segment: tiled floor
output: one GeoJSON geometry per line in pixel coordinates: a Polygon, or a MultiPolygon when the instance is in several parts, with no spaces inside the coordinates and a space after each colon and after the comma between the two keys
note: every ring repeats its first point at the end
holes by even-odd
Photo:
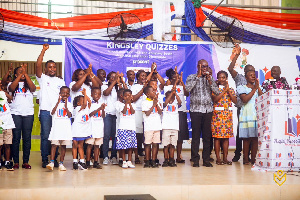
{"type": "MultiPolygon", "coordinates": [[[[296,172],[287,174],[287,181],[280,187],[273,181],[273,172],[261,172],[251,171],[251,166],[244,166],[241,161],[233,164],[232,166],[226,165],[219,166],[215,164],[213,168],[208,168],[201,166],[198,168],[193,168],[189,161],[190,151],[184,151],[183,156],[186,160],[186,164],[178,164],[178,168],[149,168],[145,169],[140,165],[136,165],[136,169],[121,169],[120,167],[111,165],[105,166],[100,170],[94,169],[86,171],[76,171],[72,170],[72,159],[71,152],[67,153],[65,164],[67,171],[62,173],[56,169],[53,171],[41,168],[40,157],[40,152],[32,152],[30,162],[32,166],[31,170],[20,169],[13,172],[9,172],[4,170],[0,171],[0,199],[80,199],[88,197],[90,199],[103,199],[104,195],[121,194],[150,194],[157,199],[255,199],[300,199],[300,173],[296,172]]],[[[163,154],[160,150],[159,156],[161,163],[163,160],[163,154]]],[[[229,158],[233,158],[233,152],[230,152],[229,158]]]]}

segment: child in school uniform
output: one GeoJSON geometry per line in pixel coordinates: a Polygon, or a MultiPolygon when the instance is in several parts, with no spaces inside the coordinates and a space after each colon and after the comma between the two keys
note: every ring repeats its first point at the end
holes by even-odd
{"type": "MultiPolygon", "coordinates": [[[[10,163],[10,151],[11,153],[10,147],[13,138],[12,129],[16,127],[15,126],[10,110],[7,100],[9,98],[9,94],[4,92],[1,87],[1,80],[0,83],[0,96],[2,100],[0,100],[0,126],[2,130],[0,130],[0,153],[2,149],[3,144],[4,145],[5,151],[5,167],[7,171],[14,171],[13,167],[10,163]]],[[[1,161],[0,163],[0,171],[1,169],[1,161]]]]}
{"type": "Polygon", "coordinates": [[[88,144],[87,148],[86,157],[87,168],[90,168],[90,160],[92,147],[94,147],[94,161],[93,168],[100,169],[102,168],[98,161],[99,159],[100,149],[100,145],[103,144],[104,126],[103,118],[105,117],[105,110],[104,110],[106,105],[101,97],[101,89],[99,88],[92,88],[91,93],[92,98],[93,98],[90,110],[90,112],[89,116],[91,117],[92,131],[92,138],[87,139],[84,143],[88,144]]]}
{"type": "Polygon", "coordinates": [[[91,101],[88,97],[84,88],[82,92],[83,96],[81,95],[74,98],[73,104],[74,108],[74,121],[72,125],[73,146],[72,150],[73,156],[73,169],[76,170],[79,168],[83,170],[87,170],[86,164],[84,158],[84,150],[83,148],[84,140],[91,138],[91,134],[92,130],[91,125],[91,121],[89,115],[90,113],[91,101]],[[77,156],[77,149],[78,147],[79,158],[80,156],[80,160],[78,163],[77,156]]]}
{"type": "Polygon", "coordinates": [[[59,97],[57,102],[53,108],[51,112],[52,118],[52,125],[49,137],[49,139],[51,142],[51,158],[50,163],[46,166],[48,170],[53,170],[54,166],[54,162],[56,150],[59,145],[61,146],[59,169],[61,171],[66,171],[66,169],[63,164],[64,159],[66,152],[66,146],[71,144],[72,137],[71,126],[71,121],[70,119],[72,115],[73,109],[73,108],[70,102],[68,102],[68,99],[70,95],[70,89],[66,86],[62,86],[60,89],[59,97]]]}
{"type": "Polygon", "coordinates": [[[160,130],[162,130],[161,119],[162,110],[162,106],[159,102],[158,100],[158,96],[155,91],[151,86],[148,86],[144,88],[144,94],[148,97],[142,103],[142,107],[144,122],[145,147],[146,157],[145,161],[144,168],[152,167],[155,168],[159,166],[155,161],[157,158],[158,146],[160,142],[160,130]],[[152,145],[152,160],[150,164],[150,158],[151,154],[150,150],[151,148],[151,143],[152,145]]]}
{"type": "Polygon", "coordinates": [[[255,99],[259,96],[263,94],[259,86],[259,82],[256,78],[255,71],[249,71],[244,75],[247,81],[247,85],[241,85],[237,87],[237,91],[243,103],[240,113],[239,118],[239,136],[243,141],[243,152],[244,156],[243,160],[243,164],[249,165],[250,163],[248,159],[250,142],[251,143],[251,165],[255,163],[256,154],[258,149],[258,141],[257,118],[255,106],[255,99]]]}
{"type": "Polygon", "coordinates": [[[163,131],[162,138],[162,143],[164,147],[164,157],[165,159],[163,163],[162,167],[168,167],[166,166],[175,167],[177,166],[174,159],[174,154],[176,143],[177,145],[179,126],[179,121],[178,106],[181,106],[181,100],[179,96],[177,95],[176,90],[176,85],[174,85],[171,91],[166,92],[165,97],[165,101],[163,105],[164,107],[163,111],[162,126],[163,131]],[[176,96],[176,101],[175,99],[176,96]]]}
{"type": "Polygon", "coordinates": [[[119,156],[121,157],[122,156],[123,161],[122,168],[126,169],[127,168],[135,168],[135,167],[132,163],[132,152],[134,148],[137,148],[136,130],[135,117],[135,106],[133,102],[132,104],[133,99],[131,90],[127,89],[124,89],[122,97],[119,94],[118,97],[123,99],[123,102],[119,101],[118,100],[115,104],[116,109],[119,114],[118,113],[119,122],[117,132],[117,136],[116,147],[119,151],[119,156]],[[126,161],[125,154],[125,150],[127,150],[128,154],[128,161],[126,161]]]}

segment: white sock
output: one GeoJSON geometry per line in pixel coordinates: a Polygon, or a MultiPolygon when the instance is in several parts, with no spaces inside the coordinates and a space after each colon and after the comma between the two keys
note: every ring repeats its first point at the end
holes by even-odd
{"type": "Polygon", "coordinates": [[[127,163],[125,162],[127,161],[123,161],[123,164],[127,163]]]}
{"type": "Polygon", "coordinates": [[[73,162],[78,162],[78,160],[77,159],[73,159],[73,162]]]}
{"type": "Polygon", "coordinates": [[[125,154],[125,160],[128,160],[128,154],[125,154]]]}
{"type": "Polygon", "coordinates": [[[81,164],[82,163],[85,163],[85,160],[84,159],[80,159],[81,164]]]}

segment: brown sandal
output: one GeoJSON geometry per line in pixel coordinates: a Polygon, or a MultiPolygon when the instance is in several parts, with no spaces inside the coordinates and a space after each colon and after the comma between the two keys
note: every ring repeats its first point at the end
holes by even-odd
{"type": "Polygon", "coordinates": [[[223,164],[232,165],[232,162],[227,160],[228,161],[222,161],[225,163],[223,164]]]}
{"type": "Polygon", "coordinates": [[[216,164],[219,165],[223,165],[226,164],[222,161],[216,161],[216,164]]]}

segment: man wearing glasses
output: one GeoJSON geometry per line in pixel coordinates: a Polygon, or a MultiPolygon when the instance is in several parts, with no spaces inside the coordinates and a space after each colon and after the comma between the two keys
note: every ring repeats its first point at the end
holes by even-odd
{"type": "Polygon", "coordinates": [[[214,166],[209,162],[210,156],[210,141],[212,136],[211,133],[211,121],[213,112],[213,108],[212,91],[215,95],[219,95],[219,90],[217,85],[210,74],[208,70],[209,66],[206,60],[203,59],[198,61],[197,70],[197,74],[193,74],[189,75],[186,81],[186,89],[190,94],[190,114],[192,126],[192,134],[191,155],[191,159],[193,163],[193,167],[199,167],[199,163],[200,157],[199,153],[200,135],[202,131],[203,145],[203,150],[202,154],[203,162],[203,166],[210,167],[214,166]]]}

